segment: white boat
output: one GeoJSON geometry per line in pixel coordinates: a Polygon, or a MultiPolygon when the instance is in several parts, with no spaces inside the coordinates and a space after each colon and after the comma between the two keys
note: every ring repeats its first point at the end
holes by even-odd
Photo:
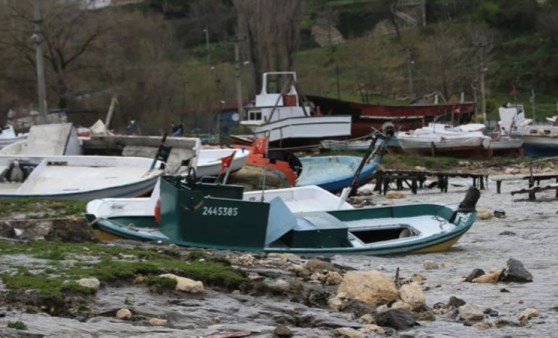
{"type": "Polygon", "coordinates": [[[558,128],[552,118],[549,118],[553,125],[545,124],[535,124],[533,120],[525,117],[525,110],[522,104],[508,104],[499,108],[500,122],[500,129],[507,131],[514,137],[518,137],[523,140],[523,147],[525,155],[535,157],[554,156],[558,156],[558,128]]]}
{"type": "MultiPolygon", "coordinates": [[[[353,209],[353,207],[342,198],[335,195],[317,186],[306,186],[300,187],[244,192],[242,200],[256,202],[269,202],[276,197],[280,197],[287,206],[291,212],[306,212],[332,210],[340,210],[353,209]]],[[[153,216],[156,205],[160,195],[159,183],[157,183],[150,197],[126,198],[106,198],[93,200],[88,202],[86,210],[87,214],[94,214],[98,218],[107,218],[121,216],[153,216]]]]}
{"type": "Polygon", "coordinates": [[[482,133],[480,125],[471,126],[455,127],[445,124],[431,123],[426,127],[420,128],[413,131],[397,132],[397,138],[402,150],[409,153],[428,154],[433,155],[445,153],[449,155],[464,154],[471,154],[477,152],[482,152],[489,147],[490,138],[482,133]]]}
{"type": "Polygon", "coordinates": [[[112,197],[141,196],[150,192],[155,185],[158,178],[163,172],[159,167],[160,162],[152,159],[128,157],[96,156],[33,156],[1,155],[0,160],[0,199],[25,197],[34,198],[91,200],[97,198],[112,197]]]}
{"type": "Polygon", "coordinates": [[[81,147],[76,130],[71,123],[57,123],[55,124],[49,124],[35,125],[31,126],[27,138],[11,144],[0,150],[0,155],[16,155],[39,156],[79,155],[81,155],[81,147]]]}
{"type": "Polygon", "coordinates": [[[221,166],[222,168],[222,163],[221,159],[231,156],[234,151],[234,155],[230,167],[230,172],[233,173],[241,169],[245,164],[249,154],[249,151],[245,149],[219,148],[202,148],[199,152],[197,160],[197,165],[196,174],[199,178],[206,176],[218,176],[222,173],[221,166]]]}
{"type": "Polygon", "coordinates": [[[0,149],[15,142],[22,141],[26,139],[27,138],[27,134],[16,134],[15,130],[14,130],[13,126],[9,125],[5,126],[7,127],[1,127],[0,125],[0,149]]]}
{"type": "Polygon", "coordinates": [[[364,151],[368,150],[370,145],[372,141],[371,139],[365,139],[343,140],[337,140],[327,139],[320,142],[322,148],[327,150],[340,151],[364,151]]]}
{"type": "MultiPolygon", "coordinates": [[[[49,124],[32,126],[27,140],[14,143],[0,150],[0,155],[52,156],[65,155],[79,155],[84,154],[89,156],[106,155],[113,155],[131,157],[144,157],[152,160],[161,150],[162,138],[158,136],[114,135],[107,132],[87,137],[79,137],[76,130],[70,122],[60,124],[49,124]]],[[[165,160],[165,172],[169,174],[177,174],[188,166],[196,167],[197,155],[201,146],[200,138],[172,137],[165,137],[164,147],[167,152],[165,160]]],[[[105,126],[96,124],[101,130],[105,126]]]]}
{"type": "Polygon", "coordinates": [[[491,138],[489,145],[489,150],[492,154],[505,153],[515,153],[520,154],[522,153],[523,139],[504,134],[497,134],[491,138]]]}
{"type": "Polygon", "coordinates": [[[268,136],[270,143],[281,146],[289,146],[300,145],[304,143],[318,143],[320,139],[351,135],[351,115],[344,115],[326,116],[314,111],[310,103],[302,102],[296,87],[296,72],[269,72],[263,74],[262,87],[260,94],[256,96],[255,106],[246,108],[246,118],[240,123],[250,129],[255,138],[259,137],[268,136]]]}

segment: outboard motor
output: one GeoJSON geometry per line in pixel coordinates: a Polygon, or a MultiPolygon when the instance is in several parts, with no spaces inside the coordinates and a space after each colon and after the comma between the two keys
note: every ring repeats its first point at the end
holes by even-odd
{"type": "Polygon", "coordinates": [[[25,178],[24,172],[23,171],[20,165],[19,161],[14,161],[10,163],[8,171],[7,176],[8,181],[13,182],[23,182],[25,178]]]}
{"type": "Polygon", "coordinates": [[[476,205],[480,197],[480,192],[478,188],[474,187],[469,187],[469,188],[465,197],[461,203],[459,204],[458,209],[459,212],[472,212],[476,210],[476,205]]]}

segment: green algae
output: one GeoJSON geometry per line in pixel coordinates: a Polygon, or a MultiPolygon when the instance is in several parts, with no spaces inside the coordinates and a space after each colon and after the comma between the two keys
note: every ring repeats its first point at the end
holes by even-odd
{"type": "Polygon", "coordinates": [[[122,247],[109,244],[85,243],[70,243],[39,241],[19,243],[0,241],[0,257],[5,269],[0,273],[0,277],[9,291],[18,292],[33,290],[38,296],[55,301],[60,301],[67,295],[94,295],[95,290],[81,286],[76,282],[82,278],[96,278],[103,284],[132,283],[137,276],[144,276],[148,281],[147,286],[158,292],[169,286],[165,282],[156,278],[160,274],[171,273],[201,281],[206,285],[231,289],[242,288],[248,282],[244,273],[230,266],[230,263],[222,258],[216,258],[198,251],[191,255],[187,253],[158,247],[122,247]],[[11,258],[17,255],[24,255],[34,260],[24,267],[18,259],[10,265],[11,258]]]}
{"type": "Polygon", "coordinates": [[[0,210],[0,219],[8,218],[13,215],[21,213],[26,214],[31,211],[34,211],[33,218],[46,218],[56,214],[57,217],[74,216],[82,217],[87,201],[76,201],[54,200],[30,198],[12,198],[2,200],[2,207],[0,210]]]}

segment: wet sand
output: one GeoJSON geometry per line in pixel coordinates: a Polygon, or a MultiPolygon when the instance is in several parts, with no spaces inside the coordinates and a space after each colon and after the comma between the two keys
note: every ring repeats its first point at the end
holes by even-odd
{"type": "MultiPolygon", "coordinates": [[[[377,269],[393,276],[398,266],[402,276],[409,276],[418,272],[427,278],[426,284],[432,289],[425,291],[427,305],[432,306],[438,302],[447,303],[450,296],[455,296],[484,309],[488,307],[499,312],[499,318],[517,322],[517,316],[527,308],[537,308],[541,313],[541,317],[532,319],[526,327],[507,327],[482,330],[438,317],[436,321],[428,322],[407,333],[437,337],[532,337],[536,336],[555,337],[558,329],[558,254],[555,249],[558,238],[558,203],[553,190],[537,193],[537,202],[527,201],[527,194],[511,196],[510,191],[528,187],[526,181],[503,182],[501,195],[496,193],[496,183],[489,181],[488,189],[482,191],[477,207],[504,210],[507,217],[487,220],[477,220],[469,232],[464,235],[450,251],[442,253],[389,257],[335,256],[335,262],[362,270],[377,269]],[[492,269],[505,268],[508,258],[519,259],[533,276],[533,282],[524,284],[514,283],[480,284],[463,282],[463,278],[476,268],[480,268],[487,272],[492,269]],[[438,269],[426,270],[423,266],[424,260],[431,260],[442,266],[438,269]],[[505,287],[510,293],[501,292],[505,287]]],[[[392,203],[397,204],[415,202],[459,203],[465,195],[466,187],[450,186],[447,193],[441,193],[436,189],[419,190],[417,196],[405,190],[405,199],[387,200],[377,195],[374,200],[379,203],[392,203]]],[[[471,181],[460,181],[467,185],[471,181]]]]}

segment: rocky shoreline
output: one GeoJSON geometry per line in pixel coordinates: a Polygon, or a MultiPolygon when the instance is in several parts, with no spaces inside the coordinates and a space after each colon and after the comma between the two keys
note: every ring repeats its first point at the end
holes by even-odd
{"type": "MultiPolygon", "coordinates": [[[[523,304],[524,299],[515,299],[521,310],[504,311],[494,302],[487,306],[461,296],[461,291],[475,292],[469,285],[490,285],[492,291],[505,295],[516,292],[524,285],[536,284],[538,275],[522,264],[521,250],[491,262],[499,262],[499,268],[482,266],[482,261],[468,261],[468,271],[454,269],[461,262],[459,248],[448,255],[418,255],[407,261],[402,257],[393,259],[367,260],[367,264],[346,264],[349,260],[322,257],[306,258],[288,254],[260,254],[224,251],[194,250],[167,245],[121,241],[91,246],[93,236],[85,220],[77,215],[63,215],[39,204],[35,210],[2,214],[0,225],[1,247],[0,290],[0,337],[108,337],[123,336],[176,337],[385,337],[412,337],[430,333],[436,322],[453,328],[456,338],[465,327],[479,333],[489,331],[489,336],[500,335],[497,330],[523,328],[529,329],[547,321],[554,322],[553,306],[542,311],[532,304],[523,304]],[[62,297],[52,298],[36,295],[31,287],[14,289],[8,276],[17,274],[25,270],[21,276],[49,275],[61,282],[62,297]],[[85,278],[77,274],[59,275],[65,266],[85,266],[97,259],[92,251],[110,250],[110,255],[94,267],[116,265],[112,273],[118,277],[108,278],[105,271],[92,269],[85,278]],[[213,278],[179,269],[197,264],[203,266],[208,262],[221,264],[241,277],[238,282],[225,278],[213,278]],[[167,255],[177,264],[151,270],[160,260],[159,254],[167,255]],[[138,268],[125,275],[115,271],[125,269],[127,263],[137,264],[138,268]],[[38,240],[46,241],[47,245],[32,250],[32,244],[38,240]],[[451,280],[452,289],[444,290],[443,280],[451,280]],[[72,249],[65,254],[66,246],[72,249]],[[69,282],[73,288],[64,287],[69,282]],[[492,269],[486,273],[482,269],[492,269]]],[[[495,207],[505,207],[497,198],[509,200],[509,196],[484,192],[485,221],[480,219],[473,229],[489,226],[494,228],[487,233],[519,237],[523,229],[505,230],[495,228],[507,226],[505,213],[494,218],[495,207]]],[[[362,195],[352,201],[357,205],[400,203],[384,196],[362,195]]],[[[402,200],[444,198],[459,201],[461,192],[410,196],[404,191],[402,200]]],[[[484,235],[481,229],[476,234],[463,236],[466,243],[475,245],[484,235]]],[[[511,209],[507,221],[517,224],[511,209]]],[[[518,167],[517,174],[527,169],[518,167]]]]}

